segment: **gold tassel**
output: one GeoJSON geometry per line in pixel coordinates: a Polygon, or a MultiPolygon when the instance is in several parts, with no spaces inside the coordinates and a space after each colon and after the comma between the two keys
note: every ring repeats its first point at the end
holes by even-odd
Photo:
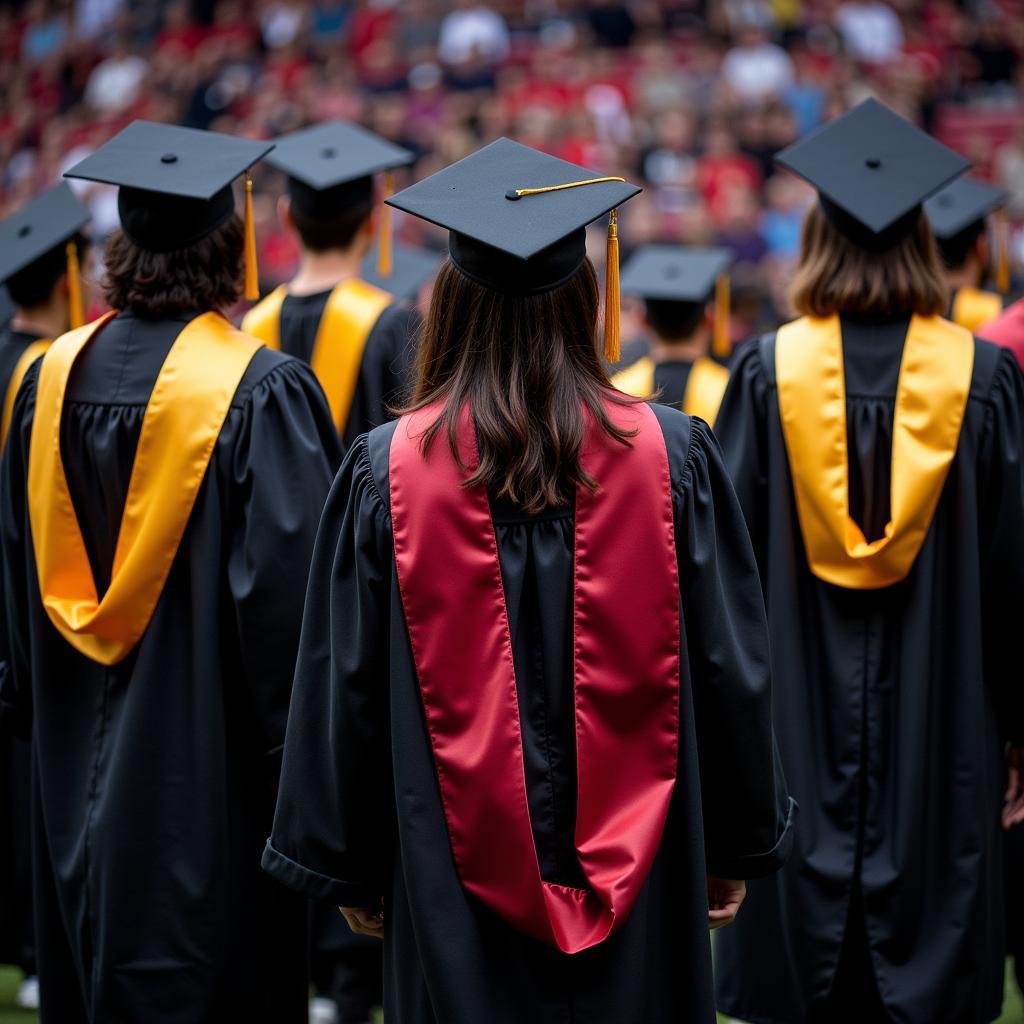
{"type": "Polygon", "coordinates": [[[730,355],[732,349],[730,319],[730,283],[728,275],[724,273],[717,278],[715,293],[715,313],[712,352],[718,359],[727,359],[730,355]]]}
{"type": "Polygon", "coordinates": [[[78,253],[76,241],[72,239],[66,243],[66,258],[68,289],[69,325],[72,330],[85,324],[85,315],[78,253]]]}
{"type": "Polygon", "coordinates": [[[260,298],[257,259],[257,253],[252,194],[252,183],[251,178],[247,172],[245,180],[244,237],[244,259],[245,265],[244,298],[249,301],[256,301],[260,298]]]}
{"type": "Polygon", "coordinates": [[[997,257],[995,273],[997,289],[1005,295],[1009,293],[1011,285],[1011,277],[1009,243],[1009,226],[1007,217],[1004,211],[1000,211],[996,216],[997,246],[997,257]]]}
{"type": "MultiPolygon", "coordinates": [[[[390,277],[393,271],[391,207],[382,202],[380,210],[380,220],[378,228],[378,254],[377,267],[378,275],[383,278],[390,277]]],[[[393,173],[389,171],[384,174],[384,199],[390,198],[393,194],[394,188],[394,178],[393,173]]]]}
{"type": "Polygon", "coordinates": [[[607,246],[605,308],[604,353],[606,360],[612,364],[617,363],[621,356],[620,335],[620,301],[619,268],[618,215],[617,209],[613,209],[610,214],[608,227],[607,246]]]}

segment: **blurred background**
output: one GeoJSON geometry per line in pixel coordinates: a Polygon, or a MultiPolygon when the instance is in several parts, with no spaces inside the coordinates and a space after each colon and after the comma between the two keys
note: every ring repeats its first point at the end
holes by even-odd
{"type": "MultiPolygon", "coordinates": [[[[351,118],[419,153],[412,175],[423,176],[503,134],[604,173],[621,173],[647,188],[624,212],[623,248],[658,239],[727,245],[736,253],[734,333],[738,337],[779,320],[809,189],[772,168],[773,152],[871,93],[973,159],[978,174],[1008,189],[1015,271],[1024,266],[1024,0],[598,0],[507,0],[493,3],[375,0],[172,0],[32,0],[0,6],[0,212],[4,214],[58,179],[62,171],[137,117],[266,138],[327,118],[351,118]]],[[[256,170],[261,276],[267,286],[287,278],[294,266],[297,250],[276,224],[275,199],[281,187],[268,169],[256,170]]],[[[93,233],[102,237],[117,224],[113,189],[75,183],[94,212],[93,233]]],[[[409,242],[442,247],[426,225],[399,219],[398,234],[409,242]]]]}

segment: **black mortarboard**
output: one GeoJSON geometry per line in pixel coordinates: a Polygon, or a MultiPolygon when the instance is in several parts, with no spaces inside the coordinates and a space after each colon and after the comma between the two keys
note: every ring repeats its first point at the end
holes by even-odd
{"type": "MultiPolygon", "coordinates": [[[[243,139],[219,133],[136,120],[64,175],[119,186],[118,204],[122,230],[138,247],[151,252],[168,252],[188,247],[215,231],[228,220],[235,210],[232,182],[273,149],[273,143],[243,139]]],[[[246,179],[245,230],[246,298],[257,298],[255,239],[251,203],[251,183],[246,179]]]]}
{"type": "Polygon", "coordinates": [[[311,214],[334,214],[361,200],[373,200],[372,175],[410,164],[416,155],[356,125],[339,121],[325,123],[288,134],[275,140],[275,149],[267,162],[288,175],[288,188],[292,201],[311,214]]]}
{"type": "Polygon", "coordinates": [[[74,237],[90,219],[90,211],[74,194],[67,184],[61,183],[28,203],[0,224],[0,283],[5,281],[34,262],[47,255],[74,237]]]}
{"type": "MultiPolygon", "coordinates": [[[[466,276],[487,287],[511,294],[528,295],[550,291],[570,279],[586,258],[586,226],[642,191],[619,178],[598,176],[592,171],[503,138],[390,198],[389,204],[449,230],[449,250],[452,261],[466,276]]],[[[609,227],[609,253],[614,245],[614,260],[609,258],[609,286],[606,301],[606,354],[617,359],[618,305],[617,227],[614,216],[609,227]]]]}
{"type": "Polygon", "coordinates": [[[652,322],[677,324],[689,319],[697,306],[702,311],[714,292],[716,299],[714,347],[716,356],[728,357],[731,346],[729,342],[729,288],[726,273],[733,260],[732,251],[722,248],[691,248],[669,245],[647,245],[638,250],[627,262],[622,270],[621,291],[645,299],[652,322]]]}
{"type": "Polygon", "coordinates": [[[912,230],[918,219],[922,202],[969,168],[970,162],[871,98],[782,151],[776,158],[778,163],[803,178],[818,190],[823,210],[835,227],[860,245],[875,250],[889,248],[912,230]]]}
{"type": "Polygon", "coordinates": [[[441,260],[440,253],[398,244],[394,246],[392,257],[392,271],[390,275],[382,275],[379,271],[377,246],[373,248],[365,259],[361,271],[362,279],[388,292],[399,299],[412,299],[418,294],[421,287],[437,272],[441,260]]]}
{"type": "Polygon", "coordinates": [[[231,184],[274,147],[270,142],[249,140],[212,132],[137,120],[67,172],[66,176],[120,186],[119,209],[124,232],[140,247],[155,252],[165,252],[191,245],[223,224],[235,209],[231,184]]]}
{"type": "Polygon", "coordinates": [[[730,250],[722,248],[691,248],[669,245],[647,245],[636,251],[623,267],[621,279],[621,289],[623,293],[636,295],[645,299],[663,300],[704,305],[715,289],[719,278],[728,268],[734,259],[730,250]]]}
{"type": "Polygon", "coordinates": [[[977,226],[983,227],[985,217],[1006,202],[1007,193],[969,176],[965,176],[944,188],[924,204],[935,235],[940,240],[953,238],[967,229],[977,226]]]}

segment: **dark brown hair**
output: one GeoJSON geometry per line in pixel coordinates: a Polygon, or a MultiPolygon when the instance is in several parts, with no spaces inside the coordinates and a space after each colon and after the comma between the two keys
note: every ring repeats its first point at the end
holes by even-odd
{"type": "Polygon", "coordinates": [[[890,248],[879,252],[872,252],[855,244],[830,223],[820,206],[816,205],[809,211],[803,227],[800,257],[790,289],[790,302],[799,313],[822,317],[839,313],[877,317],[898,317],[913,313],[926,316],[942,313],[948,304],[947,288],[939,252],[928,218],[921,215],[910,233],[890,248]]]}
{"type": "Polygon", "coordinates": [[[243,285],[243,223],[237,215],[233,215],[221,227],[189,247],[164,253],[154,253],[140,248],[120,230],[114,232],[106,242],[104,296],[110,307],[119,310],[130,310],[148,318],[157,319],[172,317],[189,311],[224,310],[235,304],[241,296],[243,285]]]}
{"type": "Polygon", "coordinates": [[[305,249],[317,253],[337,249],[348,249],[358,233],[373,212],[374,205],[372,197],[357,202],[347,209],[334,215],[316,215],[306,211],[293,201],[290,208],[291,219],[305,249]]]}
{"type": "Polygon", "coordinates": [[[417,381],[411,403],[403,412],[441,401],[445,410],[422,438],[424,453],[443,431],[457,460],[456,431],[460,411],[468,403],[474,417],[480,465],[465,486],[485,485],[492,495],[510,500],[532,514],[570,501],[570,487],[579,484],[595,490],[596,484],[579,463],[586,427],[584,407],[602,430],[625,445],[631,435],[610,422],[603,401],[630,404],[633,400],[613,392],[595,340],[599,295],[594,269],[588,259],[575,275],[555,290],[534,296],[505,295],[476,283],[448,261],[440,269],[419,347],[417,381]]]}

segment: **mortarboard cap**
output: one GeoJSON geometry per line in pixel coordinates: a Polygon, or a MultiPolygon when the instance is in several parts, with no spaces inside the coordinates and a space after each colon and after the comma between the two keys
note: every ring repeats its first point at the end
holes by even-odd
{"type": "Polygon", "coordinates": [[[90,219],[90,211],[74,194],[67,184],[61,183],[28,203],[0,224],[0,284],[72,239],[90,219]]]}
{"type": "Polygon", "coordinates": [[[621,292],[649,299],[704,305],[716,287],[720,275],[727,271],[733,260],[730,250],[722,248],[691,248],[669,245],[648,245],[640,249],[627,261],[622,270],[621,292]]]}
{"type": "MultiPolygon", "coordinates": [[[[616,177],[597,177],[592,171],[503,138],[388,199],[389,204],[449,230],[449,252],[453,263],[473,281],[498,291],[521,295],[539,294],[554,289],[573,276],[586,259],[586,226],[639,193],[641,189],[616,177]]],[[[609,284],[606,299],[606,355],[613,360],[618,358],[618,251],[617,220],[613,214],[609,227],[609,284]]]]}
{"type": "Polygon", "coordinates": [[[372,175],[412,163],[416,156],[411,151],[396,145],[356,125],[344,122],[330,122],[294,132],[276,139],[274,151],[267,162],[288,176],[290,193],[293,200],[321,212],[325,207],[344,208],[346,191],[352,192],[352,199],[361,198],[361,191],[372,199],[372,175]],[[347,191],[344,186],[356,186],[347,191]]]}
{"type": "Polygon", "coordinates": [[[714,354],[720,358],[727,358],[731,349],[729,334],[729,285],[727,271],[733,260],[732,251],[722,248],[692,248],[668,245],[648,245],[637,251],[623,267],[621,285],[622,292],[639,296],[647,302],[649,315],[656,315],[659,321],[666,322],[684,318],[695,306],[703,309],[713,292],[716,300],[714,340],[714,354]]]}
{"type": "Polygon", "coordinates": [[[437,272],[441,259],[437,252],[400,245],[395,245],[392,257],[392,270],[390,275],[380,275],[378,265],[378,253],[376,245],[365,258],[361,271],[362,279],[391,294],[399,299],[412,299],[417,295],[421,287],[437,272]]]}
{"type": "MultiPolygon", "coordinates": [[[[68,176],[119,186],[119,212],[123,231],[138,247],[151,252],[169,252],[195,244],[225,223],[235,210],[232,182],[273,149],[273,143],[238,138],[219,133],[137,120],[64,174],[68,176]]],[[[255,241],[251,204],[251,184],[247,178],[245,216],[246,238],[246,297],[258,296],[255,280],[255,241]]]]}
{"type": "Polygon", "coordinates": [[[984,221],[985,217],[1006,202],[1007,193],[969,176],[965,176],[944,188],[925,203],[925,208],[936,237],[941,240],[952,238],[984,221]]]}
{"type": "Polygon", "coordinates": [[[914,228],[923,202],[970,167],[970,162],[871,98],[776,155],[777,163],[803,178],[818,190],[823,210],[835,227],[861,246],[874,250],[888,249],[914,228]]]}

